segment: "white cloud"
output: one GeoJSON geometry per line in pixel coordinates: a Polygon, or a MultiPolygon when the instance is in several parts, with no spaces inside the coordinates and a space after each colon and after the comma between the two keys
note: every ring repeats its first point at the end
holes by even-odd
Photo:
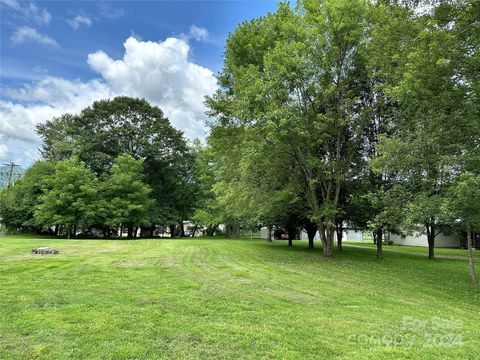
{"type": "Polygon", "coordinates": [[[55,47],[59,47],[58,43],[52,38],[46,35],[42,34],[38,32],[33,28],[24,26],[25,27],[20,27],[13,33],[11,37],[11,41],[16,44],[22,44],[26,42],[35,42],[41,44],[55,47]]]}
{"type": "Polygon", "coordinates": [[[114,19],[119,18],[125,15],[126,13],[124,9],[122,8],[117,8],[113,7],[108,3],[105,1],[100,1],[99,3],[98,1],[99,11],[99,15],[102,17],[109,19],[114,19]]]}
{"type": "Polygon", "coordinates": [[[35,73],[39,73],[44,74],[48,73],[48,70],[42,67],[37,65],[37,66],[34,67],[33,70],[35,73]]]}
{"type": "Polygon", "coordinates": [[[215,78],[211,70],[191,62],[189,58],[190,48],[186,39],[170,38],[160,42],[142,41],[130,36],[124,43],[125,51],[122,59],[113,59],[102,50],[89,54],[87,62],[101,77],[86,82],[67,80],[59,77],[45,76],[42,80],[13,89],[3,89],[2,93],[4,100],[0,100],[0,133],[13,140],[39,144],[34,130],[35,125],[67,112],[76,113],[96,100],[122,95],[145,98],[162,109],[175,127],[184,131],[189,138],[206,136],[204,97],[213,93],[217,87],[215,78]]]}
{"type": "Polygon", "coordinates": [[[72,28],[77,29],[82,25],[88,26],[87,27],[92,25],[92,20],[89,16],[80,14],[78,15],[77,15],[72,19],[67,20],[68,23],[72,28]]]}
{"type": "Polygon", "coordinates": [[[0,4],[2,4],[13,10],[21,17],[26,21],[36,23],[39,25],[48,25],[52,18],[49,12],[45,9],[40,9],[32,2],[28,3],[15,0],[0,0],[0,4]]]}
{"type": "Polygon", "coordinates": [[[33,141],[37,139],[34,130],[35,125],[67,112],[78,112],[83,108],[90,105],[93,101],[114,96],[106,84],[98,79],[92,80],[88,82],[72,81],[56,77],[47,76],[33,85],[26,85],[22,88],[16,89],[7,89],[2,92],[11,100],[6,100],[0,101],[0,133],[8,137],[28,141],[33,141]]]}
{"type": "Polygon", "coordinates": [[[216,86],[216,81],[211,70],[190,62],[188,58],[190,47],[186,41],[178,38],[169,38],[162,42],[141,41],[131,37],[124,42],[125,52],[122,60],[115,60],[109,57],[105,52],[99,51],[88,56],[88,62],[91,68],[100,74],[114,92],[139,97],[144,97],[153,103],[160,106],[176,127],[185,131],[188,137],[203,136],[204,129],[203,124],[205,119],[203,102],[205,95],[214,93],[216,86]]]}
{"type": "Polygon", "coordinates": [[[195,26],[197,25],[193,25],[190,27],[190,31],[189,36],[190,37],[198,41],[203,41],[208,39],[209,35],[209,33],[207,29],[201,27],[195,26]]]}
{"type": "MultiPolygon", "coordinates": [[[[7,147],[6,143],[0,143],[0,159],[5,159],[7,154],[8,154],[8,145],[7,147]]],[[[3,139],[0,138],[1,141],[4,142],[7,140],[3,139]]]]}
{"type": "Polygon", "coordinates": [[[32,164],[35,160],[39,159],[40,155],[38,148],[39,144],[38,142],[25,142],[20,140],[7,138],[7,137],[0,138],[0,158],[1,164],[6,161],[12,161],[17,164],[19,164],[24,168],[25,168],[32,164]]]}

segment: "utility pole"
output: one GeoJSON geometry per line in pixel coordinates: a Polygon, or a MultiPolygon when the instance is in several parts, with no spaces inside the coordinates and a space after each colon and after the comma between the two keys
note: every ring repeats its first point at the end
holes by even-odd
{"type": "MultiPolygon", "coordinates": [[[[12,162],[8,162],[10,163],[5,163],[4,165],[9,167],[9,170],[4,174],[7,175],[7,189],[11,189],[10,188],[13,184],[12,179],[13,181],[13,172],[15,167],[17,167],[21,166],[12,162]]],[[[2,175],[4,175],[3,172],[2,175]]]]}

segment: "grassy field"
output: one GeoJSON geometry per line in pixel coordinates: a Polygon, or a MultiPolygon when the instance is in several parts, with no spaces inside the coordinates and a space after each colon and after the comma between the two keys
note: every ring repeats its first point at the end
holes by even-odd
{"type": "Polygon", "coordinates": [[[304,242],[296,241],[292,249],[282,240],[269,245],[260,240],[189,239],[185,240],[53,240],[22,237],[0,237],[0,359],[223,359],[254,358],[277,359],[318,359],[327,358],[350,359],[480,359],[480,290],[469,285],[468,264],[463,260],[440,259],[433,261],[406,253],[385,253],[385,261],[376,261],[374,250],[348,247],[333,259],[323,259],[320,248],[309,252],[304,242]],[[30,255],[30,249],[38,246],[51,246],[60,249],[60,255],[30,255]]]}
{"type": "MultiPolygon", "coordinates": [[[[428,247],[424,246],[415,246],[393,245],[384,245],[383,248],[385,250],[393,250],[397,251],[418,253],[423,255],[428,256],[428,247]]],[[[434,253],[439,256],[444,257],[467,257],[468,253],[466,249],[446,248],[435,248],[434,253]]],[[[364,246],[375,248],[377,246],[371,241],[362,241],[364,242],[356,241],[348,241],[344,243],[347,245],[364,246]]],[[[475,258],[480,258],[480,251],[474,251],[473,254],[475,258]]]]}

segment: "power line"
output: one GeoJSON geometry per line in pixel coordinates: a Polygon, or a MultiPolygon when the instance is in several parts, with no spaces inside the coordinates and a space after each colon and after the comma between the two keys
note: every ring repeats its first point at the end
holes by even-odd
{"type": "Polygon", "coordinates": [[[13,185],[13,181],[14,170],[16,167],[20,167],[21,166],[12,162],[10,162],[2,164],[10,169],[6,172],[1,172],[0,175],[1,176],[3,177],[6,176],[8,180],[7,181],[7,189],[11,189],[9,188],[13,185]]]}

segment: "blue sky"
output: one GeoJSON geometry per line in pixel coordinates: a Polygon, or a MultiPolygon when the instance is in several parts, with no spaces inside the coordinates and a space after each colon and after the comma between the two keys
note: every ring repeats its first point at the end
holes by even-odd
{"type": "Polygon", "coordinates": [[[11,160],[26,166],[38,158],[38,147],[40,143],[33,130],[35,125],[66,112],[77,112],[97,99],[123,95],[144,97],[162,108],[175,126],[184,131],[189,138],[205,136],[203,97],[216,89],[213,75],[221,70],[223,49],[227,36],[240,22],[261,16],[276,9],[276,1],[87,1],[35,1],[0,0],[1,21],[0,30],[0,161],[11,160]]]}

